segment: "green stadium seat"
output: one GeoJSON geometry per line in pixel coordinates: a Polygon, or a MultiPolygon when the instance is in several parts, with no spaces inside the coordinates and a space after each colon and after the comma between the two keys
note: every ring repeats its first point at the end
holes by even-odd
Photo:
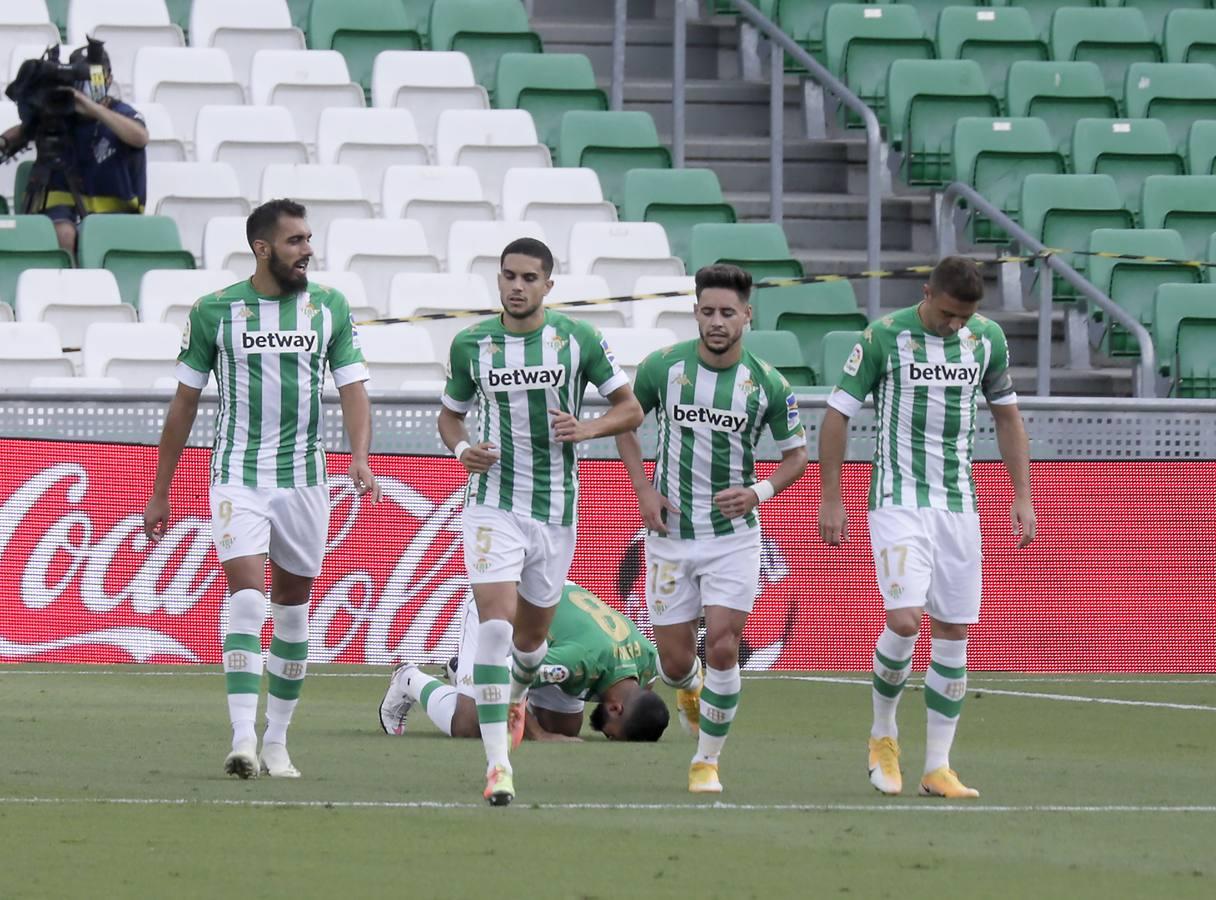
{"type": "MultiPolygon", "coordinates": [[[[958,120],[954,131],[953,152],[953,180],[971,184],[982,195],[1017,222],[1019,218],[1023,179],[1032,174],[1063,174],[1066,170],[1065,163],[1044,123],[1036,118],[1012,118],[1000,119],[965,117],[958,120]]],[[[1009,241],[1005,231],[977,212],[972,215],[970,225],[972,239],[979,242],[1000,243],[1009,241]]]]}
{"type": "MultiPolygon", "coordinates": [[[[913,6],[921,19],[925,32],[931,39],[939,33],[942,12],[948,8],[966,8],[974,16],[974,10],[970,8],[980,4],[961,0],[917,0],[907,4],[913,6]]],[[[942,53],[939,45],[937,54],[943,58],[947,58],[942,53]]]]}
{"type": "Polygon", "coordinates": [[[287,0],[287,2],[293,25],[298,28],[307,35],[308,31],[310,11],[313,0],[287,0]]]}
{"type": "MultiPolygon", "coordinates": [[[[1168,16],[1175,11],[1189,12],[1207,10],[1211,5],[1210,0],[1122,0],[1118,5],[1139,10],[1142,15],[1150,33],[1156,41],[1162,42],[1168,16]]],[[[1117,5],[1112,2],[1107,5],[1117,5]]]]}
{"type": "Polygon", "coordinates": [[[691,228],[700,223],[733,223],[737,220],[734,208],[724,199],[717,176],[712,169],[687,168],[683,169],[635,169],[627,172],[624,181],[624,203],[622,211],[624,220],[659,222],[666,230],[672,254],[684,260],[686,268],[691,266],[691,228]]]}
{"type": "Polygon", "coordinates": [[[1009,68],[1017,61],[1042,61],[1048,59],[1047,46],[1039,37],[1026,10],[1017,7],[999,8],[975,8],[960,6],[951,6],[943,11],[937,21],[938,54],[941,59],[972,59],[979,63],[984,72],[990,92],[1001,102],[1003,109],[1007,109],[1006,96],[1009,68]]]}
{"type": "MultiPolygon", "coordinates": [[[[1208,378],[1216,375],[1213,365],[1216,361],[1216,284],[1163,284],[1157,289],[1154,301],[1154,339],[1159,373],[1166,375],[1185,369],[1193,371],[1200,368],[1208,378]],[[1205,321],[1209,328],[1209,346],[1203,356],[1203,366],[1198,366],[1194,349],[1188,347],[1186,366],[1178,365],[1181,356],[1179,344],[1180,327],[1184,322],[1198,324],[1205,321]]],[[[1176,377],[1174,387],[1180,386],[1176,377]]]]}
{"type": "Polygon", "coordinates": [[[846,281],[833,281],[778,288],[764,288],[754,292],[752,327],[757,329],[789,331],[797,337],[804,360],[814,369],[817,384],[835,383],[827,375],[824,354],[824,337],[833,331],[859,331],[868,325],[867,319],[858,307],[852,285],[846,281]]]}
{"type": "Polygon", "coordinates": [[[1211,235],[1216,232],[1216,175],[1153,175],[1145,179],[1141,204],[1143,227],[1153,229],[1174,229],[1181,236],[1188,261],[1205,259],[1211,235]]]}
{"type": "Polygon", "coordinates": [[[108,269],[116,276],[123,302],[137,306],[140,279],[146,271],[153,269],[194,269],[194,255],[182,247],[177,227],[172,218],[156,215],[91,215],[83,221],[77,242],[80,267],[108,269]]]}
{"type": "Polygon", "coordinates": [[[532,115],[539,138],[555,154],[559,141],[562,115],[571,110],[604,111],[608,109],[608,98],[597,85],[591,63],[585,55],[576,53],[505,53],[498,63],[495,102],[498,107],[526,109],[532,115]]]}
{"type": "MultiPolygon", "coordinates": [[[[880,6],[839,3],[829,7],[824,22],[824,39],[829,68],[864,102],[873,108],[880,121],[887,121],[888,70],[895,60],[928,60],[936,57],[933,43],[926,33],[914,6],[902,4],[880,6]]],[[[842,106],[846,126],[861,127],[862,120],[842,106]]]]}
{"type": "Polygon", "coordinates": [[[1090,8],[1062,7],[1052,16],[1051,45],[1053,58],[1057,60],[1093,61],[1101,68],[1108,94],[1119,98],[1124,87],[1124,76],[1128,66],[1136,62],[1160,62],[1162,58],[1160,46],[1150,33],[1139,10],[1123,8],[1090,8]]]}
{"type": "Polygon", "coordinates": [[[34,162],[30,159],[25,159],[18,164],[14,178],[14,211],[19,212],[24,209],[26,190],[34,162]]]}
{"type": "Polygon", "coordinates": [[[1164,123],[1176,148],[1184,148],[1191,124],[1199,119],[1216,119],[1216,66],[1205,63],[1136,63],[1129,67],[1126,76],[1125,96],[1129,118],[1155,118],[1164,123]]]}
{"type": "Polygon", "coordinates": [[[768,278],[803,277],[802,264],[791,256],[784,232],[779,225],[769,222],[732,224],[704,223],[694,225],[691,230],[689,270],[694,272],[704,266],[720,262],[734,264],[748,271],[756,282],[768,278]]]}
{"type": "Polygon", "coordinates": [[[15,303],[15,289],[17,280],[21,272],[30,268],[64,269],[72,267],[71,256],[60,247],[53,224],[48,217],[39,214],[0,217],[0,301],[12,307],[15,303]]]}
{"type": "Polygon", "coordinates": [[[192,4],[195,0],[166,0],[166,6],[172,23],[178,25],[181,29],[188,42],[189,36],[189,23],[192,4]]]}
{"type": "Polygon", "coordinates": [[[1177,175],[1184,173],[1183,159],[1178,155],[1163,123],[1153,119],[1119,120],[1082,119],[1076,123],[1073,142],[1073,171],[1079,174],[1109,174],[1116,180],[1126,207],[1139,217],[1142,184],[1145,178],[1154,174],[1177,175]]]}
{"type": "Polygon", "coordinates": [[[792,387],[807,387],[815,385],[815,373],[803,358],[797,337],[787,331],[773,330],[757,330],[753,329],[744,333],[743,338],[744,347],[781,373],[792,387]]]}
{"type": "Polygon", "coordinates": [[[1166,20],[1163,51],[1166,61],[1175,63],[1192,62],[1216,63],[1216,10],[1204,9],[1179,9],[1169,14],[1166,20]]]}
{"type": "Polygon", "coordinates": [[[1066,159],[1071,158],[1073,132],[1076,121],[1083,118],[1113,118],[1118,115],[1118,106],[1113,96],[1108,94],[1100,69],[1093,62],[1043,62],[1019,61],[1010,66],[1006,97],[1009,114],[1018,117],[1036,117],[1044,121],[1066,159]]]}
{"type": "Polygon", "coordinates": [[[493,101],[499,60],[505,53],[539,53],[543,50],[540,36],[531,30],[527,14],[519,0],[434,0],[430,21],[430,38],[433,49],[459,51],[467,55],[473,68],[475,80],[485,88],[493,101]]]}
{"type": "Polygon", "coordinates": [[[558,147],[558,164],[567,167],[589,167],[597,172],[605,198],[621,209],[624,201],[624,180],[627,171],[640,168],[671,168],[670,151],[661,144],[652,117],[645,111],[616,111],[594,112],[576,110],[563,114],[558,147]]]}
{"type": "Polygon", "coordinates": [[[341,52],[346,61],[352,81],[361,85],[370,101],[372,69],[376,55],[384,50],[417,50],[423,47],[423,26],[416,16],[410,14],[415,5],[401,2],[387,3],[382,0],[312,0],[307,33],[308,46],[313,49],[332,49],[341,52]]]}
{"type": "Polygon", "coordinates": [[[46,4],[51,21],[58,27],[61,37],[64,42],[68,41],[67,20],[68,9],[72,0],[46,0],[46,4]]]}
{"type": "Polygon", "coordinates": [[[1216,398],[1216,352],[1216,319],[1205,317],[1189,317],[1179,322],[1173,392],[1174,396],[1184,398],[1216,398]]]}
{"type": "MultiPolygon", "coordinates": [[[[1097,229],[1129,229],[1134,227],[1134,219],[1130,211],[1125,208],[1116,181],[1109,175],[1031,174],[1023,181],[1021,203],[1021,225],[1032,235],[1048,247],[1084,251],[1089,249],[1090,236],[1097,229]]],[[[1053,299],[1060,302],[1076,301],[1078,295],[1072,285],[1057,276],[1053,276],[1053,299]]],[[[1083,255],[1066,256],[1066,260],[1079,274],[1086,275],[1089,257],[1083,255]]]]}
{"type": "MultiPolygon", "coordinates": [[[[840,0],[768,0],[773,12],[768,17],[818,61],[826,65],[827,61],[824,45],[824,20],[829,7],[840,0]]],[[[805,71],[787,55],[786,60],[786,71],[805,71]]]]}
{"type": "Polygon", "coordinates": [[[833,388],[843,373],[843,368],[853,349],[863,336],[863,331],[857,330],[840,330],[826,333],[821,341],[823,365],[824,384],[833,388]]]}
{"type": "Polygon", "coordinates": [[[954,123],[964,116],[991,117],[998,115],[998,101],[989,93],[979,64],[972,60],[930,60],[900,59],[891,64],[889,72],[890,136],[892,145],[902,152],[901,173],[906,184],[913,185],[941,185],[953,175],[952,157],[954,123]]]}
{"type": "MultiPolygon", "coordinates": [[[[993,6],[1002,5],[1012,7],[1019,7],[1025,9],[1031,17],[1032,23],[1039,37],[1045,41],[1050,37],[1053,13],[1064,4],[1056,0],[1006,0],[1002,3],[998,0],[987,0],[986,5],[993,6]]],[[[1103,0],[1071,0],[1067,5],[1083,7],[1088,6],[1104,6],[1103,0]]]]}
{"type": "MultiPolygon", "coordinates": [[[[1195,284],[1201,280],[1201,271],[1198,267],[1169,263],[1161,263],[1094,256],[1089,260],[1089,280],[1152,333],[1153,329],[1153,303],[1158,286],[1169,283],[1195,284]]],[[[1185,249],[1177,232],[1165,229],[1136,229],[1128,230],[1100,229],[1091,234],[1090,251],[1180,260],[1185,257],[1185,249]]],[[[1138,344],[1128,331],[1113,322],[1107,322],[1100,349],[1109,356],[1139,356],[1138,344]]]]}
{"type": "Polygon", "coordinates": [[[1216,121],[1205,120],[1193,123],[1187,140],[1187,171],[1194,175],[1216,174],[1216,121]]]}

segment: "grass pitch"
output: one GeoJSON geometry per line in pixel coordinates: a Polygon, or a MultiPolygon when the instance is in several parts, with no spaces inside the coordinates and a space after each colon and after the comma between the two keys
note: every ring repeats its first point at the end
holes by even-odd
{"type": "Polygon", "coordinates": [[[906,796],[884,799],[869,787],[864,768],[870,704],[866,678],[854,673],[749,677],[721,768],[726,791],[717,802],[685,793],[686,769],[693,747],[675,723],[657,746],[610,745],[593,735],[582,745],[525,745],[513,756],[519,798],[509,809],[487,809],[479,798],[484,760],[479,742],[444,739],[417,710],[404,738],[383,736],[375,715],[388,674],[363,668],[316,667],[309,675],[290,741],[302,780],[233,781],[220,773],[228,746],[222,675],[212,668],[16,666],[0,669],[0,897],[514,897],[518,898],[773,897],[1216,897],[1216,678],[1209,676],[1038,677],[973,673],[952,764],[982,793],[979,801],[947,803],[913,796],[923,757],[924,695],[909,689],[900,708],[906,796]]]}

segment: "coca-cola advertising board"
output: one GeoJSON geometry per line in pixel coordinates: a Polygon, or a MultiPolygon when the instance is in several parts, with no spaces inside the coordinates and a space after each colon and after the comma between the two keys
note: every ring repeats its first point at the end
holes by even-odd
{"type": "MultiPolygon", "coordinates": [[[[1016,550],[1009,520],[1010,485],[1000,463],[976,464],[984,542],[984,607],[969,644],[969,664],[976,670],[1216,672],[1216,463],[1180,461],[1050,461],[1031,466],[1040,536],[1029,549],[1016,550]]],[[[152,483],[157,451],[150,447],[0,439],[7,465],[0,477],[0,662],[219,663],[224,611],[224,578],[211,544],[208,504],[208,450],[186,450],[172,491],[173,520],[165,540],[152,546],[142,534],[142,508],[152,483]]],[[[344,474],[349,460],[330,454],[332,509],[328,553],[312,599],[310,659],[322,663],[444,662],[456,649],[459,606],[468,594],[459,540],[464,471],[452,458],[374,456],[372,461],[385,498],[374,506],[355,497],[344,474]]],[[[867,670],[882,617],[864,519],[869,466],[849,463],[844,471],[851,540],[839,549],[822,545],[817,534],[818,478],[813,464],[799,483],[763,506],[763,564],[759,595],[745,635],[745,668],[867,670]]],[[[619,461],[583,461],[579,537],[571,577],[647,628],[641,525],[627,477],[619,461]]],[[[924,666],[928,641],[922,641],[915,664],[924,666]]]]}

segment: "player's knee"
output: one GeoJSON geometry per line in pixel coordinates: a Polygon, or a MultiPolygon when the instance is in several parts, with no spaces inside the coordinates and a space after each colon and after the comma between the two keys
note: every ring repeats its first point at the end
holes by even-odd
{"type": "Polygon", "coordinates": [[[691,673],[695,664],[695,653],[684,648],[667,648],[659,647],[660,665],[665,680],[671,683],[676,683],[681,681],[691,673]]]}
{"type": "Polygon", "coordinates": [[[706,646],[706,662],[712,668],[721,670],[733,668],[738,662],[739,643],[736,636],[728,632],[715,635],[707,635],[706,646]]]}
{"type": "Polygon", "coordinates": [[[453,716],[451,727],[451,736],[457,738],[480,738],[480,732],[475,703],[469,698],[461,696],[458,701],[457,708],[453,716]],[[467,704],[463,702],[469,700],[467,704]]]}
{"type": "Polygon", "coordinates": [[[918,634],[922,612],[920,608],[910,607],[906,608],[894,609],[886,611],[886,624],[889,629],[901,637],[912,637],[918,634]]]}

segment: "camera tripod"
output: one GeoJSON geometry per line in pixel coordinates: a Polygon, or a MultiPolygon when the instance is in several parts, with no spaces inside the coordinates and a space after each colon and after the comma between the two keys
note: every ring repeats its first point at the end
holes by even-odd
{"type": "Polygon", "coordinates": [[[41,138],[35,142],[36,150],[35,160],[27,182],[21,212],[27,214],[43,212],[48,208],[47,202],[50,191],[50,176],[53,171],[62,171],[79,221],[88,214],[84,200],[79,174],[64,159],[58,145],[64,139],[58,135],[52,135],[44,142],[41,138]]]}

